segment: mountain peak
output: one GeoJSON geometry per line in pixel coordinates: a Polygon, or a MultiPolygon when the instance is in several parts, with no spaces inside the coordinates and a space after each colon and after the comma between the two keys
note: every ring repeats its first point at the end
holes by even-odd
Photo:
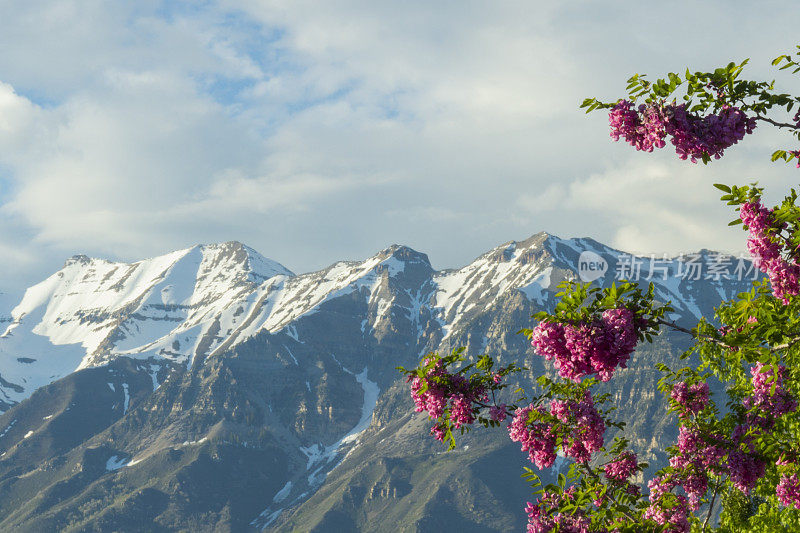
{"type": "Polygon", "coordinates": [[[521,241],[511,241],[500,246],[513,246],[515,250],[526,249],[560,246],[578,247],[596,250],[608,250],[612,249],[590,237],[581,237],[563,238],[545,231],[541,231],[532,235],[526,239],[521,241]]]}
{"type": "Polygon", "coordinates": [[[542,231],[536,233],[525,239],[520,241],[511,240],[501,244],[496,247],[488,253],[494,256],[503,255],[509,256],[518,250],[523,250],[543,248],[549,240],[561,240],[560,238],[546,232],[542,231]]]}
{"type": "Polygon", "coordinates": [[[558,239],[560,238],[556,236],[544,231],[540,231],[521,241],[517,242],[514,241],[518,248],[529,248],[533,247],[540,246],[545,242],[553,238],[558,239]]]}
{"type": "Polygon", "coordinates": [[[539,257],[543,249],[547,248],[547,243],[553,239],[560,240],[559,238],[545,232],[539,232],[521,241],[508,241],[499,245],[482,255],[479,259],[487,259],[491,262],[496,263],[503,263],[516,260],[524,264],[530,262],[531,257],[539,257]]]}
{"type": "Polygon", "coordinates": [[[278,262],[265,257],[254,249],[238,241],[227,241],[227,242],[198,245],[206,259],[211,265],[226,264],[240,265],[245,271],[249,271],[256,279],[267,279],[277,275],[293,276],[295,274],[278,262]]]}
{"type": "Polygon", "coordinates": [[[407,246],[403,245],[393,244],[380,252],[377,256],[383,259],[387,259],[391,257],[405,263],[422,263],[430,267],[430,263],[427,254],[415,250],[407,246]]]}
{"type": "Polygon", "coordinates": [[[74,264],[87,265],[91,263],[93,259],[86,255],[80,254],[76,254],[66,260],[63,267],[67,267],[74,264]]]}

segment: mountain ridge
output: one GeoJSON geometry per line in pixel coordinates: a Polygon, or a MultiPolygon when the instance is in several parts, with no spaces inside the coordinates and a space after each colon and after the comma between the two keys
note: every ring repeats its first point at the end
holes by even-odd
{"type": "MultiPolygon", "coordinates": [[[[132,263],[120,263],[78,255],[69,258],[62,269],[25,291],[22,300],[7,313],[11,316],[0,336],[0,377],[30,393],[37,387],[72,370],[102,365],[117,356],[159,359],[172,363],[191,365],[195,358],[218,354],[263,329],[275,333],[330,300],[352,291],[368,291],[371,309],[362,328],[376,328],[392,305],[403,307],[421,335],[426,326],[420,320],[437,321],[446,340],[458,323],[508,290],[521,290],[529,298],[543,304],[555,285],[573,274],[580,252],[588,250],[607,257],[622,253],[588,238],[562,239],[541,231],[522,241],[509,241],[491,249],[461,268],[433,270],[427,255],[404,245],[391,245],[362,261],[340,261],[315,272],[296,274],[237,241],[192,247],[132,263]],[[61,352],[56,363],[49,361],[48,371],[29,378],[18,371],[35,369],[34,363],[12,370],[2,356],[25,346],[36,351],[49,347],[61,352]],[[388,282],[409,285],[403,294],[389,297],[388,282]]],[[[681,294],[677,285],[657,282],[657,294],[698,318],[703,312],[681,294]]],[[[0,399],[10,406],[26,396],[0,383],[0,399]]],[[[674,259],[666,268],[672,274],[680,263],[674,259]]],[[[15,356],[39,360],[29,353],[15,356]]]]}

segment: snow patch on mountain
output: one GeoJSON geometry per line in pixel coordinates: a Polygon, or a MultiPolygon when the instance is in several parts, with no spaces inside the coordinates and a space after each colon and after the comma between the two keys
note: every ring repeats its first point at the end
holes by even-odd
{"type": "Polygon", "coordinates": [[[106,465],[106,471],[114,471],[124,467],[128,465],[128,459],[124,457],[116,456],[118,455],[113,455],[107,460],[106,465]]]}

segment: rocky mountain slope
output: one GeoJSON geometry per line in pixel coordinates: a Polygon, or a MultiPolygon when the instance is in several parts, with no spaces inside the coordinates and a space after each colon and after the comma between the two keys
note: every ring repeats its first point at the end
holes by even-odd
{"type": "MultiPolygon", "coordinates": [[[[505,243],[458,270],[434,271],[425,254],[395,245],[362,262],[338,262],[319,272],[297,275],[238,242],[197,247],[126,265],[76,255],[45,281],[27,290],[21,301],[0,304],[0,397],[0,529],[31,531],[179,530],[424,531],[456,527],[469,531],[522,529],[522,506],[528,490],[518,476],[524,457],[501,433],[470,433],[457,451],[448,454],[428,437],[425,418],[412,414],[407,390],[394,367],[411,366],[426,352],[467,345],[469,353],[489,353],[504,361],[517,360],[531,369],[527,380],[546,370],[516,330],[530,325],[530,314],[551,305],[557,282],[582,273],[581,257],[604,262],[608,272],[596,282],[606,284],[638,261],[638,277],[654,282],[659,299],[673,301],[677,319],[692,322],[726,298],[749,287],[749,280],[737,279],[737,260],[706,252],[691,258],[655,259],[633,258],[589,239],[561,239],[542,233],[521,242],[505,243]],[[727,261],[729,278],[720,275],[720,261],[727,261]],[[704,265],[696,280],[689,266],[704,265]]],[[[630,369],[622,372],[613,392],[645,455],[670,435],[655,391],[654,361],[674,362],[686,339],[664,336],[637,351],[630,369]]]]}

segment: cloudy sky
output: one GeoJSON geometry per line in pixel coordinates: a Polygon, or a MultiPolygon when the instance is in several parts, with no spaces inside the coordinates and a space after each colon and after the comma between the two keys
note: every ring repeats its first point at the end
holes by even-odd
{"type": "Polygon", "coordinates": [[[460,266],[491,247],[544,230],[565,237],[586,235],[626,250],[653,253],[688,251],[704,247],[735,251],[744,248],[742,231],[724,226],[733,217],[710,184],[758,181],[779,191],[796,181],[799,170],[767,162],[773,147],[785,141],[764,129],[708,168],[680,161],[668,149],[648,156],[610,140],[604,114],[583,115],[577,105],[586,96],[616,99],[632,73],[711,68],[749,56],[752,60],[751,78],[774,78],[789,92],[800,93],[797,78],[771,72],[768,62],[779,53],[793,50],[799,6],[793,2],[709,1],[705,2],[505,1],[293,1],[248,0],[206,1],[2,0],[0,12],[0,291],[13,291],[41,280],[75,253],[132,261],[200,243],[239,239],[298,273],[319,268],[339,259],[362,259],[395,242],[427,252],[436,268],[460,266]]]}

